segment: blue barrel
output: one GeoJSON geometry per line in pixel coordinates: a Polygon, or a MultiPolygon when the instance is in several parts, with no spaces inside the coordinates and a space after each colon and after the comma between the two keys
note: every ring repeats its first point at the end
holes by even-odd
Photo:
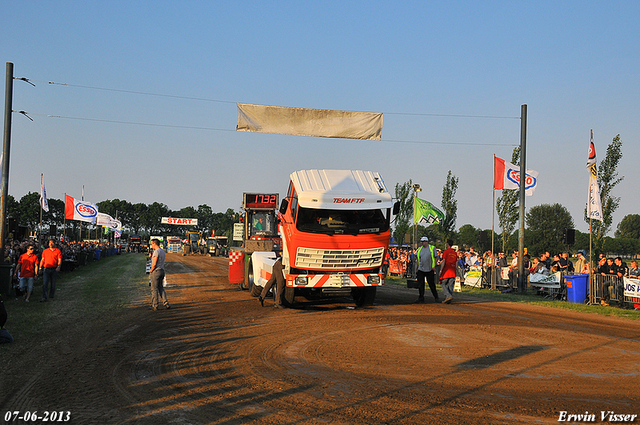
{"type": "Polygon", "coordinates": [[[589,274],[578,274],[576,275],[569,275],[565,276],[565,281],[567,289],[567,298],[568,302],[584,304],[587,297],[589,284],[589,274]]]}

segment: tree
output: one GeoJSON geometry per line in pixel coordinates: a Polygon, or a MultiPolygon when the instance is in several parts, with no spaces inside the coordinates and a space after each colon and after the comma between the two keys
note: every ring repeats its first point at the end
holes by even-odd
{"type": "MultiPolygon", "coordinates": [[[[605,237],[611,228],[613,219],[613,215],[619,206],[620,198],[612,195],[613,190],[625,177],[618,177],[617,167],[622,157],[622,144],[619,133],[614,138],[607,148],[605,159],[600,164],[598,168],[598,183],[603,213],[603,221],[595,220],[591,221],[595,250],[597,253],[602,252],[605,248],[605,237]]],[[[585,207],[585,221],[590,224],[590,220],[587,216],[585,207]]]]}
{"type": "Polygon", "coordinates": [[[229,207],[225,213],[216,213],[213,215],[212,226],[212,230],[215,230],[215,234],[219,236],[226,236],[229,238],[229,242],[231,242],[231,238],[233,234],[233,228],[235,223],[239,221],[240,214],[238,214],[229,207]]]}
{"type": "MultiPolygon", "coordinates": [[[[498,216],[499,225],[502,230],[502,251],[506,252],[508,241],[514,230],[519,217],[519,190],[507,189],[502,190],[502,196],[497,199],[496,204],[496,208],[498,216]]],[[[520,148],[519,146],[513,149],[511,162],[514,164],[518,162],[520,157],[520,148]]]]}
{"type": "Polygon", "coordinates": [[[458,187],[458,183],[459,179],[453,175],[449,169],[445,185],[443,188],[441,205],[445,216],[439,226],[442,236],[445,241],[451,237],[454,233],[457,216],[457,200],[454,198],[458,187]]]}
{"type": "Polygon", "coordinates": [[[169,209],[164,203],[155,202],[149,205],[147,209],[143,212],[142,217],[142,223],[146,229],[148,229],[150,236],[156,234],[163,227],[160,222],[162,216],[169,216],[169,209]]]}
{"type": "Polygon", "coordinates": [[[457,234],[457,240],[458,244],[466,248],[468,248],[472,246],[476,247],[478,242],[479,230],[470,224],[466,224],[461,226],[457,234]]]}
{"type": "Polygon", "coordinates": [[[210,235],[213,227],[213,212],[210,206],[203,204],[198,206],[195,217],[198,219],[198,224],[197,228],[206,236],[210,235]]]}
{"type": "Polygon", "coordinates": [[[40,222],[40,204],[39,202],[40,194],[36,192],[29,192],[20,199],[17,211],[18,215],[17,219],[19,224],[29,227],[31,230],[35,230],[38,226],[40,222]]]}
{"type": "Polygon", "coordinates": [[[410,195],[413,193],[415,197],[415,191],[411,179],[403,184],[396,183],[395,190],[395,196],[400,205],[400,210],[395,219],[394,237],[399,246],[403,244],[405,236],[409,231],[409,220],[412,216],[413,208],[413,199],[410,195]]]}
{"type": "Polygon", "coordinates": [[[563,242],[564,229],[574,227],[574,222],[568,210],[560,204],[557,203],[552,205],[544,204],[531,208],[526,216],[526,222],[531,236],[527,239],[533,242],[528,247],[529,253],[536,256],[547,251],[551,253],[557,253],[565,251],[569,248],[563,242]]]}
{"type": "Polygon", "coordinates": [[[49,198],[48,201],[49,212],[43,211],[43,224],[48,225],[55,225],[58,227],[62,227],[65,222],[65,202],[61,200],[53,198],[49,198]]]}
{"type": "MultiPolygon", "coordinates": [[[[437,223],[434,223],[426,227],[422,225],[417,225],[416,233],[416,237],[419,242],[421,237],[425,236],[429,238],[430,243],[436,247],[436,242],[440,239],[441,241],[441,236],[439,231],[439,227],[437,223]]],[[[443,247],[444,249],[444,245],[440,245],[443,247]]]]}
{"type": "MultiPolygon", "coordinates": [[[[133,234],[139,234],[144,227],[143,222],[143,215],[148,209],[147,205],[140,203],[136,203],[131,206],[131,213],[126,221],[126,226],[132,230],[133,234]]],[[[125,225],[125,222],[122,223],[125,225]]]]}
{"type": "Polygon", "coordinates": [[[619,224],[615,233],[615,238],[623,238],[640,239],[640,214],[630,214],[625,216],[619,224]]]}

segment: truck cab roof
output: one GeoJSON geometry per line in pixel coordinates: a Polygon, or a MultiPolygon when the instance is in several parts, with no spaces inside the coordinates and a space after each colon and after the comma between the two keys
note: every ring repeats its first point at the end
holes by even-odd
{"type": "Polygon", "coordinates": [[[356,170],[304,170],[291,173],[291,180],[296,190],[299,206],[316,209],[353,210],[382,209],[392,207],[392,198],[380,174],[376,172],[356,170]]]}

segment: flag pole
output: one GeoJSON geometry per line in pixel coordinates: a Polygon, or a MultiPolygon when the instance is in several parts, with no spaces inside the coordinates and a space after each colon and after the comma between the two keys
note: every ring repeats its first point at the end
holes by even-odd
{"type": "Polygon", "coordinates": [[[66,193],[64,193],[65,204],[64,213],[63,225],[64,229],[64,235],[66,239],[67,235],[66,218],[66,193]]]}
{"type": "Polygon", "coordinates": [[[520,156],[520,199],[519,214],[520,222],[518,252],[519,250],[518,283],[518,292],[526,292],[527,288],[527,282],[524,275],[524,242],[525,220],[525,197],[526,175],[526,141],[527,119],[527,105],[523,104],[521,107],[521,123],[520,156]]]}
{"type": "MultiPolygon", "coordinates": [[[[588,197],[588,209],[590,235],[589,242],[590,243],[589,248],[590,276],[590,282],[593,282],[594,270],[593,258],[592,253],[592,227],[591,204],[591,184],[589,184],[588,189],[589,192],[588,197]]],[[[593,304],[595,301],[595,295],[593,290],[590,290],[590,304],[593,304]]],[[[593,131],[591,128],[591,142],[593,139],[593,131]]]]}
{"type": "Polygon", "coordinates": [[[494,290],[496,289],[495,274],[494,269],[496,265],[495,264],[494,240],[495,238],[495,158],[496,158],[494,153],[493,157],[494,161],[493,162],[493,174],[492,191],[493,195],[492,208],[492,230],[491,251],[492,255],[491,256],[491,267],[490,269],[491,289],[494,290]]]}
{"type": "MultiPolygon", "coordinates": [[[[43,231],[42,224],[42,217],[43,205],[42,200],[38,203],[40,203],[40,231],[39,240],[42,241],[42,235],[43,231]]],[[[41,196],[42,198],[43,178],[43,173],[41,173],[41,196]]]]}

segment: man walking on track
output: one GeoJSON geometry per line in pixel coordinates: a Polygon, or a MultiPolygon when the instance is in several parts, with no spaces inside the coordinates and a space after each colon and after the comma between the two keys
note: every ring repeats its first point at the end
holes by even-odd
{"type": "Polygon", "coordinates": [[[170,308],[165,291],[163,286],[165,274],[165,257],[166,255],[164,251],[160,246],[160,241],[154,238],[150,241],[150,245],[153,250],[150,272],[151,300],[151,309],[155,311],[157,310],[160,298],[162,298],[166,310],[170,308]]]}
{"type": "Polygon", "coordinates": [[[48,298],[53,300],[54,298],[56,287],[56,282],[57,272],[60,272],[62,261],[62,254],[60,250],[55,247],[55,242],[52,238],[49,242],[49,248],[43,250],[40,264],[40,268],[43,272],[43,297],[40,302],[46,302],[48,298]]]}
{"type": "Polygon", "coordinates": [[[453,299],[453,288],[455,283],[457,254],[452,248],[453,244],[453,240],[448,239],[446,243],[446,249],[442,254],[441,270],[440,275],[440,280],[445,298],[442,304],[450,304],[453,299]]]}
{"type": "Polygon", "coordinates": [[[417,255],[418,265],[417,274],[419,297],[416,303],[424,303],[425,281],[426,280],[434,298],[434,302],[438,302],[439,300],[438,294],[435,283],[436,250],[434,246],[430,245],[428,237],[425,236],[421,238],[422,246],[417,251],[417,255]]]}

